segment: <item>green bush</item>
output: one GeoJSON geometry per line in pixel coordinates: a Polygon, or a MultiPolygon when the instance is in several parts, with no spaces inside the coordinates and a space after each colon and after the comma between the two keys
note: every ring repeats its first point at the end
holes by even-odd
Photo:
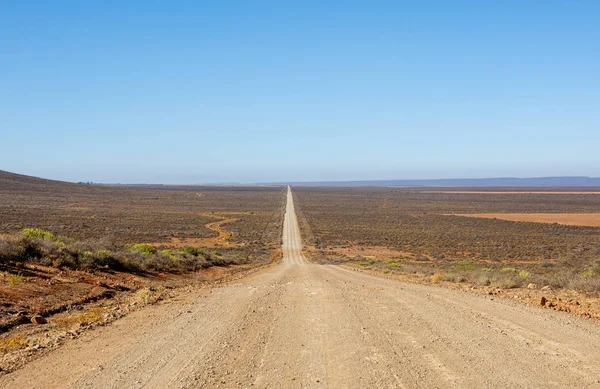
{"type": "Polygon", "coordinates": [[[454,271],[472,271],[474,267],[473,262],[471,261],[460,261],[455,264],[452,267],[454,271]]]}
{"type": "Polygon", "coordinates": [[[130,251],[137,252],[138,252],[144,255],[149,256],[155,254],[157,251],[157,249],[151,245],[142,243],[138,244],[135,244],[130,247],[130,251]]]}
{"type": "Polygon", "coordinates": [[[584,279],[590,279],[594,277],[596,275],[593,269],[588,269],[581,273],[581,278],[584,279]]]}
{"type": "Polygon", "coordinates": [[[182,255],[189,254],[197,257],[199,256],[206,257],[209,255],[208,254],[204,249],[188,245],[178,249],[178,253],[182,255]]]}
{"type": "Polygon", "coordinates": [[[55,235],[48,231],[42,229],[36,228],[25,228],[20,232],[27,237],[34,239],[39,239],[46,240],[55,241],[57,240],[55,236],[55,235]]]}
{"type": "Polygon", "coordinates": [[[529,280],[527,279],[531,278],[531,274],[528,271],[522,270],[519,273],[519,277],[524,280],[529,280]]]}
{"type": "Polygon", "coordinates": [[[163,249],[165,250],[161,250],[160,253],[167,257],[171,260],[173,261],[177,261],[181,259],[181,258],[174,253],[173,252],[172,250],[168,249],[163,249]]]}
{"type": "Polygon", "coordinates": [[[108,259],[113,258],[113,253],[109,250],[105,249],[101,249],[96,252],[96,254],[99,258],[104,259],[108,259]]]}

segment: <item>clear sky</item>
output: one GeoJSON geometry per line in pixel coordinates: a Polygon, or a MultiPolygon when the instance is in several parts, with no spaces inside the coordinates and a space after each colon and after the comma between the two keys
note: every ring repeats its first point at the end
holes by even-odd
{"type": "Polygon", "coordinates": [[[0,1],[0,169],[69,181],[179,183],[520,176],[579,175],[600,176],[600,0],[557,0],[265,1],[34,1],[0,1]]]}

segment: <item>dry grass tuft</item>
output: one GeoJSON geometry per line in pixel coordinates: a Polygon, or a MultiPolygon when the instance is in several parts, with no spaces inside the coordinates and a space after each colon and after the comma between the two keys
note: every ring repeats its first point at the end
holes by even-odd
{"type": "Polygon", "coordinates": [[[153,292],[148,288],[142,288],[137,291],[134,298],[134,301],[138,303],[138,304],[147,305],[151,303],[153,295],[153,292]]]}
{"type": "Polygon", "coordinates": [[[102,321],[104,314],[108,311],[104,308],[97,307],[85,312],[74,315],[59,317],[53,319],[52,322],[58,326],[62,328],[67,330],[77,326],[84,326],[88,325],[95,324],[102,321]]]}
{"type": "Polygon", "coordinates": [[[20,272],[17,274],[9,274],[7,277],[7,281],[10,287],[15,287],[22,283],[24,281],[24,277],[20,272]]]}
{"type": "Polygon", "coordinates": [[[435,273],[430,277],[430,281],[433,283],[437,283],[444,279],[444,275],[440,273],[435,273]]]}
{"type": "Polygon", "coordinates": [[[0,339],[0,353],[6,353],[17,350],[25,348],[28,346],[28,342],[21,336],[17,335],[9,338],[0,339]]]}

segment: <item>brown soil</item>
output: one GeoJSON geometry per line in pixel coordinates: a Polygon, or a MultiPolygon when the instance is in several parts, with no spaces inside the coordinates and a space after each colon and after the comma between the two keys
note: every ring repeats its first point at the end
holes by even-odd
{"type": "Polygon", "coordinates": [[[0,333],[7,331],[20,324],[29,323],[32,316],[37,315],[48,317],[69,309],[73,306],[85,304],[96,300],[115,296],[120,292],[130,292],[140,289],[160,286],[172,288],[200,281],[207,281],[230,271],[222,267],[213,267],[197,272],[180,274],[174,273],[147,272],[137,274],[122,272],[89,272],[65,269],[61,270],[51,267],[28,264],[24,264],[18,268],[0,269],[0,333]],[[23,277],[20,281],[11,285],[9,278],[16,273],[23,277]]]}
{"type": "Polygon", "coordinates": [[[542,223],[555,223],[567,225],[587,226],[600,227],[600,213],[516,213],[512,214],[504,213],[483,213],[481,214],[453,214],[453,216],[458,216],[476,218],[497,219],[513,221],[537,222],[542,223]]]}
{"type": "Polygon", "coordinates": [[[14,370],[31,360],[35,359],[60,346],[68,339],[77,337],[86,330],[101,325],[105,325],[143,306],[179,296],[190,288],[201,287],[236,279],[262,268],[265,264],[249,264],[207,268],[197,272],[183,274],[163,273],[136,274],[115,272],[109,273],[100,272],[96,273],[66,270],[61,271],[54,268],[35,265],[26,265],[21,268],[21,273],[24,277],[23,281],[17,285],[11,286],[6,281],[9,273],[0,271],[0,374],[14,370]],[[15,339],[26,342],[21,347],[5,348],[15,339]],[[33,324],[32,317],[42,316],[48,324],[33,324]]]}

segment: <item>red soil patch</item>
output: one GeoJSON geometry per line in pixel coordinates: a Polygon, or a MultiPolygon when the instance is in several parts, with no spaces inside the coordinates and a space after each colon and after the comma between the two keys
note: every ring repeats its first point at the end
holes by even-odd
{"type": "Polygon", "coordinates": [[[484,214],[452,214],[455,216],[477,218],[498,219],[512,221],[536,222],[541,223],[555,223],[568,225],[600,227],[600,213],[516,213],[486,213],[484,214]]]}
{"type": "Polygon", "coordinates": [[[419,193],[428,193],[451,194],[531,194],[562,195],[600,195],[600,192],[587,192],[565,191],[422,191],[419,193]]]}

